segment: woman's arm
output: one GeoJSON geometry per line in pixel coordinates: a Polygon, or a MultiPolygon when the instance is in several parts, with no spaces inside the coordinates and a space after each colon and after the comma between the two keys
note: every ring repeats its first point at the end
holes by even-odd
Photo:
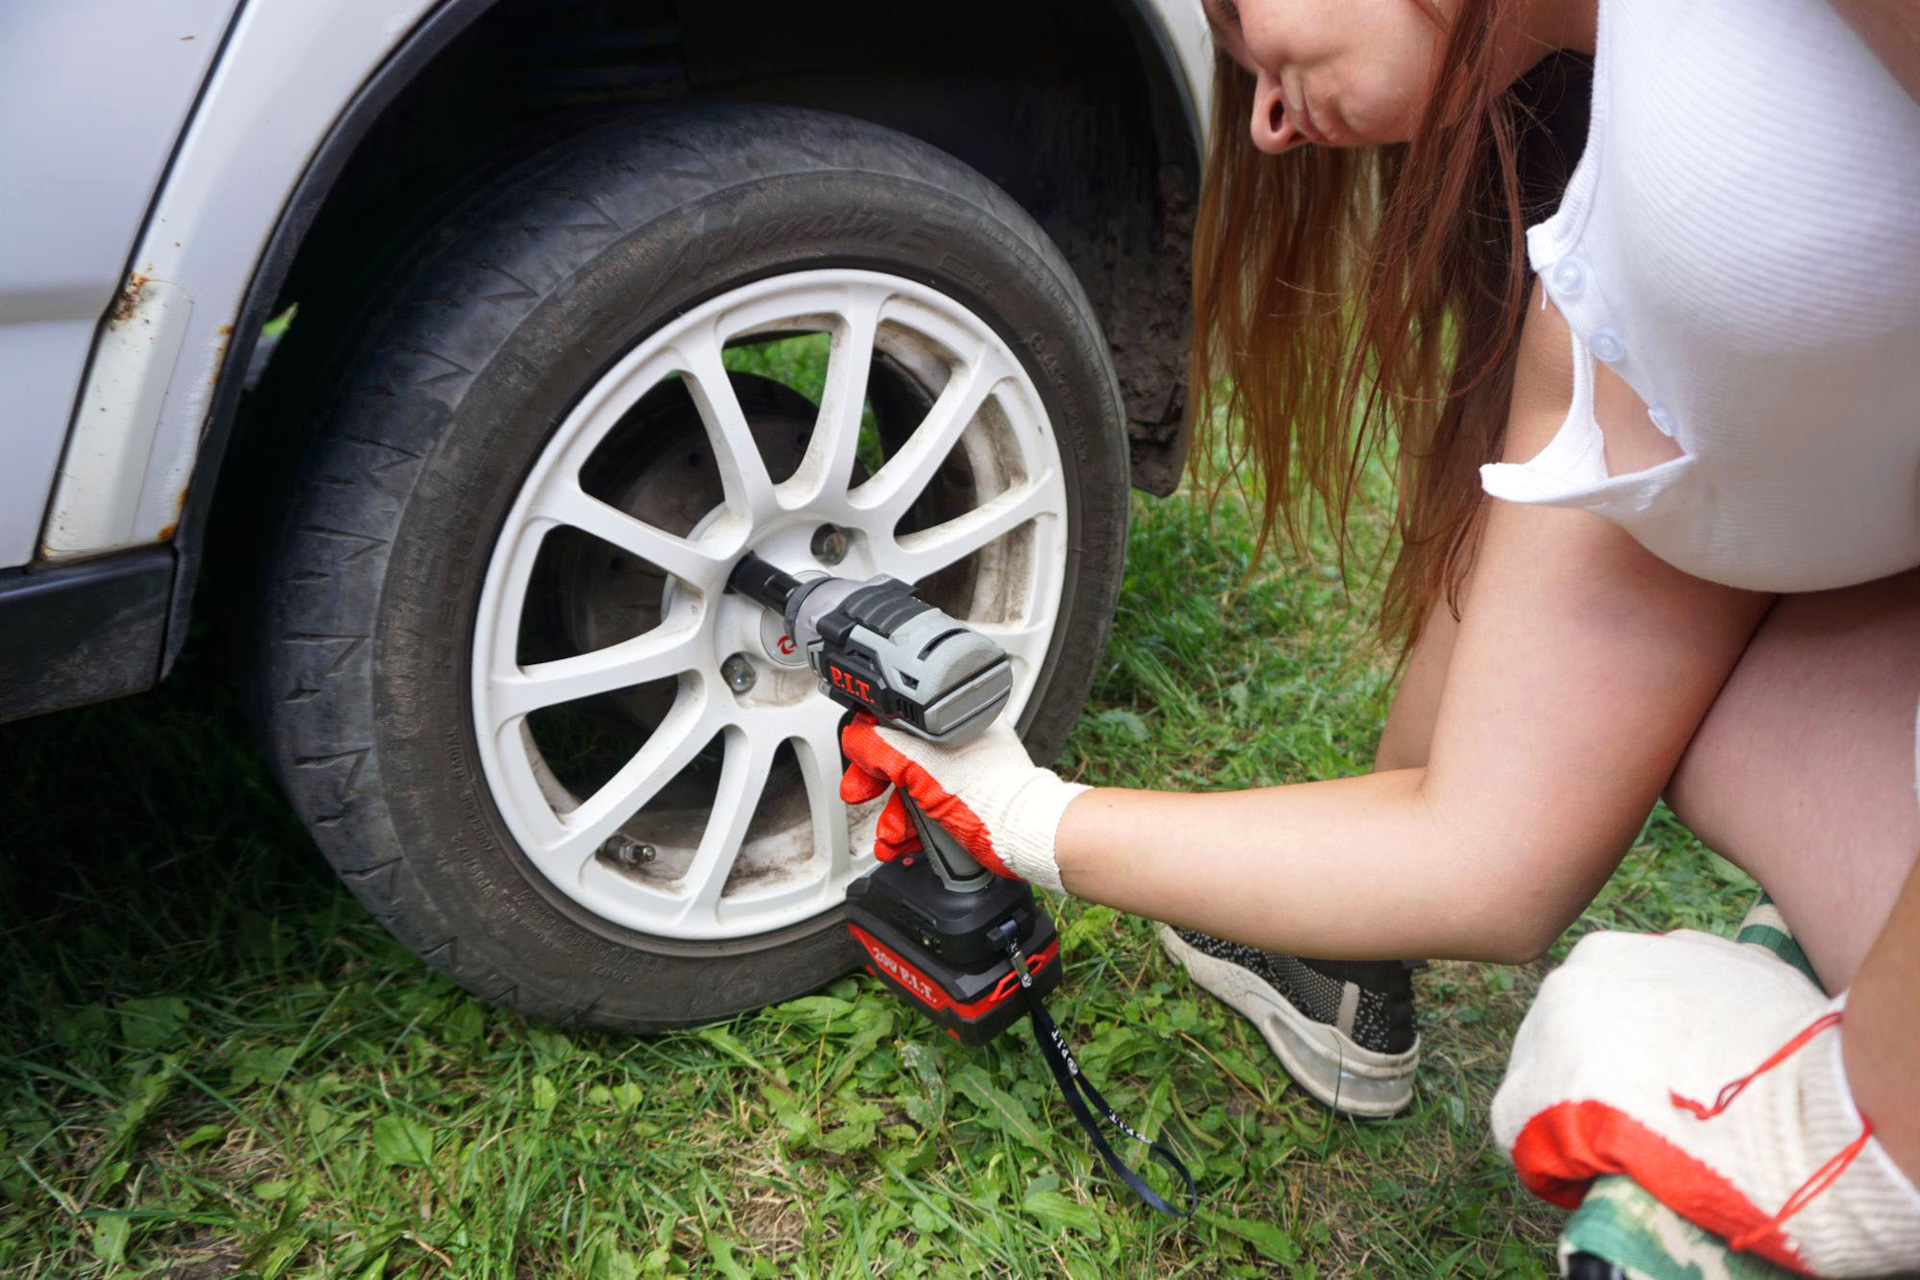
{"type": "Polygon", "coordinates": [[[1835,9],[1859,35],[1911,97],[1920,100],[1920,4],[1913,0],[1831,0],[1835,9]]]}
{"type": "MultiPolygon", "coordinates": [[[[1541,952],[1591,898],[1627,848],[1771,599],[1689,577],[1654,557],[1618,527],[1586,512],[1493,503],[1488,513],[1467,608],[1451,655],[1426,766],[1345,779],[1230,793],[1184,794],[1097,789],[1068,805],[1055,838],[1062,881],[1074,895],[1274,950],[1330,957],[1388,958],[1411,954],[1516,961],[1541,952]]],[[[1528,459],[1553,435],[1565,413],[1571,380],[1567,326],[1556,311],[1529,307],[1508,432],[1508,458],[1528,459]]],[[[1622,466],[1651,429],[1637,396],[1603,369],[1595,405],[1622,466]]]]}

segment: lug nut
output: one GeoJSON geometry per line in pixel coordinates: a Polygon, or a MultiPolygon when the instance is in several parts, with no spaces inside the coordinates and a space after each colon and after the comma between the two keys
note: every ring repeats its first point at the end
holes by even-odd
{"type": "Polygon", "coordinates": [[[850,544],[850,538],[846,530],[832,524],[823,524],[814,532],[811,542],[811,551],[816,560],[827,565],[837,565],[846,557],[850,544]]]}
{"type": "Polygon", "coordinates": [[[609,839],[602,847],[601,852],[623,867],[632,868],[652,862],[656,855],[655,847],[650,844],[639,843],[622,836],[616,836],[609,839]]]}
{"type": "Polygon", "coordinates": [[[725,660],[721,667],[721,673],[729,688],[737,694],[744,693],[752,689],[757,681],[757,671],[750,659],[743,653],[735,653],[725,660]]]}

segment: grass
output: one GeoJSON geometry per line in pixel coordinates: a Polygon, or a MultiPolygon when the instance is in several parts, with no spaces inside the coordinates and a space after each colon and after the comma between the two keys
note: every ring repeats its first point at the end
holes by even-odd
{"type": "MultiPolygon", "coordinates": [[[[554,1031],[469,998],[393,942],[333,878],[278,798],[238,716],[227,663],[200,637],[166,686],[141,698],[0,727],[0,772],[14,780],[0,822],[6,922],[0,928],[0,1271],[10,1276],[632,1277],[643,1276],[1545,1275],[1555,1215],[1522,1197],[1487,1134],[1485,1113],[1514,1026],[1541,971],[1439,963],[1420,980],[1426,1059],[1412,1111],[1389,1123],[1330,1118],[1291,1086],[1248,1026],[1190,986],[1159,953],[1145,921],[1060,901],[1068,979],[1051,1008],[1122,1115],[1172,1139],[1198,1177],[1204,1206],[1193,1222],[1175,1225],[1143,1209],[1099,1166],[1059,1100],[1024,1027],[977,1051],[937,1037],[863,977],[717,1027],[643,1040],[554,1031]]],[[[1389,693],[1385,668],[1363,651],[1370,597],[1318,562],[1274,564],[1237,592],[1249,542],[1243,517],[1184,498],[1136,504],[1125,597],[1095,692],[1061,766],[1086,781],[1221,788],[1357,772],[1367,763],[1389,693]]],[[[1578,927],[1730,927],[1753,890],[1662,811],[1578,927]]]]}

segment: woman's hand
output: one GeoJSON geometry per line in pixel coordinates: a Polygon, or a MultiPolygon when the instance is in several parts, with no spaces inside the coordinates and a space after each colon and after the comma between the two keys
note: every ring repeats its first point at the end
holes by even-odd
{"type": "Polygon", "coordinates": [[[909,793],[927,816],[954,836],[975,860],[998,875],[1026,880],[1054,891],[1062,891],[1054,848],[1056,830],[1067,804],[1088,787],[1063,781],[1052,772],[1033,764],[1012,726],[1000,720],[979,737],[959,747],[929,743],[902,732],[879,728],[871,715],[861,714],[843,731],[842,746],[851,762],[841,782],[841,798],[852,804],[875,799],[891,785],[898,789],[882,811],[876,835],[876,857],[887,861],[920,848],[900,801],[900,789],[909,793]]]}

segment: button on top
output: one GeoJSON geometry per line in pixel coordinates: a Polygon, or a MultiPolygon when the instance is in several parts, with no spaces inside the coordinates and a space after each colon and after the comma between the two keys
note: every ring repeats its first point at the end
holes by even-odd
{"type": "Polygon", "coordinates": [[[1564,297],[1577,297],[1583,291],[1587,274],[1584,263],[1576,257],[1568,256],[1558,261],[1550,270],[1550,282],[1557,293],[1564,297]]]}
{"type": "Polygon", "coordinates": [[[1589,341],[1589,346],[1594,355],[1604,362],[1611,364],[1619,361],[1626,356],[1626,345],[1617,332],[1610,328],[1601,328],[1594,333],[1589,341]]]}
{"type": "Polygon", "coordinates": [[[1648,409],[1648,415],[1653,424],[1666,436],[1670,438],[1674,437],[1676,433],[1676,425],[1669,411],[1660,405],[1648,409]]]}

